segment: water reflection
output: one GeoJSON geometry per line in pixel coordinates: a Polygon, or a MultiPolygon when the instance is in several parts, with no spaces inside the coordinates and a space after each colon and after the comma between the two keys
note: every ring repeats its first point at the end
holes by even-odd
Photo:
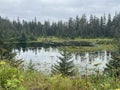
{"type": "Polygon", "coordinates": [[[96,52],[86,52],[83,54],[73,54],[73,58],[75,63],[80,69],[81,72],[85,72],[86,67],[87,65],[88,70],[92,70],[92,71],[97,68],[98,69],[102,71],[103,71],[105,66],[106,66],[106,62],[107,64],[108,62],[111,58],[111,53],[106,51],[100,51],[96,52]],[[96,64],[99,64],[97,67],[96,64]]]}
{"type": "MultiPolygon", "coordinates": [[[[17,52],[17,56],[15,58],[19,59],[23,59],[26,65],[27,62],[28,64],[31,59],[32,61],[36,66],[36,69],[47,72],[50,72],[51,65],[57,62],[55,61],[58,61],[58,56],[62,56],[60,54],[61,51],[56,48],[42,48],[44,47],[36,48],[29,48],[31,47],[27,48],[23,50],[23,48],[19,49],[14,49],[13,52],[17,52]]],[[[80,72],[85,72],[86,67],[89,69],[87,70],[92,70],[96,68],[95,64],[99,63],[99,67],[98,65],[97,68],[99,68],[99,70],[103,70],[106,64],[111,58],[111,53],[106,51],[99,51],[97,52],[92,52],[76,53],[72,53],[72,58],[73,56],[72,60],[74,60],[74,62],[79,69],[80,72]]]]}

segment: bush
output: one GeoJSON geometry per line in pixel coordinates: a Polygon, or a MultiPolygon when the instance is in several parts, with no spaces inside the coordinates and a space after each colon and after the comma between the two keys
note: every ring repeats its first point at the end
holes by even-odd
{"type": "Polygon", "coordinates": [[[22,83],[23,79],[22,78],[21,71],[16,68],[12,67],[5,62],[3,61],[1,61],[0,64],[0,69],[1,67],[0,72],[0,90],[2,89],[3,90],[24,90],[23,86],[22,88],[22,83]]]}

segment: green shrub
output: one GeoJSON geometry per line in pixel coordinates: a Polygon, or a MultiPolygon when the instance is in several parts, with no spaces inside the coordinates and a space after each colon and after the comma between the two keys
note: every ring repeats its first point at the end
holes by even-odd
{"type": "Polygon", "coordinates": [[[1,61],[0,64],[0,90],[2,89],[3,90],[24,90],[23,86],[22,88],[22,83],[23,79],[21,78],[23,78],[21,74],[21,71],[19,69],[12,67],[5,62],[3,61],[1,61]]]}

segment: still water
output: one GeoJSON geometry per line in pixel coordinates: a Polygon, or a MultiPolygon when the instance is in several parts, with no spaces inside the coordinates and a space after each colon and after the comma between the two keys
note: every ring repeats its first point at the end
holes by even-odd
{"type": "MultiPolygon", "coordinates": [[[[51,69],[51,66],[57,62],[58,61],[59,61],[58,57],[62,55],[59,53],[63,51],[61,51],[57,48],[53,48],[49,47],[50,48],[46,48],[40,47],[42,48],[35,48],[37,49],[31,48],[27,48],[26,50],[22,49],[22,48],[18,50],[19,49],[15,49],[12,51],[17,53],[17,54],[15,58],[19,59],[23,59],[25,65],[29,63],[30,61],[30,59],[35,66],[35,70],[36,69],[43,72],[48,73],[50,73],[51,69]]],[[[103,71],[106,65],[106,63],[108,63],[111,58],[111,52],[107,52],[105,49],[104,51],[90,52],[79,53],[75,52],[77,53],[72,53],[72,59],[74,62],[77,68],[79,68],[80,73],[81,72],[85,72],[86,68],[87,68],[88,71],[91,72],[95,69],[99,69],[99,70],[103,71]],[[95,66],[95,64],[100,64],[97,66],[95,66]]]]}

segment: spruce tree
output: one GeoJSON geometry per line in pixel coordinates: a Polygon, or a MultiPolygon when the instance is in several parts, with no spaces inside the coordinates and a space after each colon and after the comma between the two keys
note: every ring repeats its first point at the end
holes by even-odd
{"type": "Polygon", "coordinates": [[[74,68],[75,64],[74,66],[73,60],[71,60],[72,58],[71,54],[65,50],[62,51],[64,52],[60,54],[63,56],[59,57],[58,57],[60,61],[59,61],[55,64],[52,66],[52,73],[55,74],[62,74],[64,76],[73,76],[75,74],[74,70],[75,72],[74,68]]]}
{"type": "Polygon", "coordinates": [[[114,42],[116,46],[117,50],[117,51],[112,54],[112,59],[110,60],[108,64],[106,64],[107,68],[106,66],[105,71],[111,75],[111,76],[120,77],[120,46],[119,48],[120,44],[120,35],[119,37],[120,33],[118,34],[117,32],[115,39],[114,37],[114,42]]]}
{"type": "Polygon", "coordinates": [[[106,66],[105,71],[106,72],[111,76],[118,77],[120,77],[120,56],[114,55],[113,55],[111,60],[110,60],[108,64],[106,64],[107,68],[106,66]]]}

